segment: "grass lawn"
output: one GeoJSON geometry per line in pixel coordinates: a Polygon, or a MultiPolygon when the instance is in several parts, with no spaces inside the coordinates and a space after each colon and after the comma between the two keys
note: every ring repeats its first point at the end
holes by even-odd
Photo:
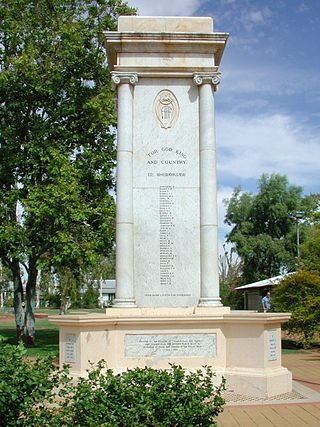
{"type": "MultiPolygon", "coordinates": [[[[31,357],[42,357],[50,355],[57,357],[59,354],[59,331],[57,327],[53,325],[45,318],[36,319],[36,338],[35,347],[27,349],[27,355],[31,357]]],[[[15,323],[13,313],[12,315],[12,310],[0,312],[0,349],[2,344],[10,344],[14,345],[17,344],[15,323]],[[1,315],[5,316],[7,317],[1,317],[1,315]]],[[[100,308],[93,309],[75,308],[67,311],[67,314],[105,313],[105,309],[98,309],[100,308]]],[[[37,309],[35,314],[43,314],[54,315],[59,314],[59,309],[49,309],[37,309]]]]}
{"type": "MultiPolygon", "coordinates": [[[[53,325],[45,319],[38,320],[37,318],[36,323],[36,342],[35,347],[27,349],[27,355],[31,357],[42,357],[50,355],[56,357],[57,357],[59,353],[59,330],[53,325]]],[[[4,322],[0,317],[0,347],[4,344],[10,344],[12,345],[17,344],[15,323],[13,318],[7,319],[4,322]]]]}

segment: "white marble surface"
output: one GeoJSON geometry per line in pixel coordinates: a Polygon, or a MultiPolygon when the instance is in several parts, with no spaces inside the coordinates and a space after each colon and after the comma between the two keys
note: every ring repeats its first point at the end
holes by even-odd
{"type": "Polygon", "coordinates": [[[64,363],[76,363],[77,359],[76,358],[76,335],[74,334],[66,334],[65,336],[64,349],[64,363]]]}
{"type": "Polygon", "coordinates": [[[118,19],[118,31],[152,32],[188,32],[213,33],[213,18],[209,17],[167,17],[150,17],[128,16],[120,16],[118,19]]]}
{"type": "Polygon", "coordinates": [[[156,53],[150,52],[128,53],[126,52],[121,54],[119,65],[122,66],[133,66],[137,65],[150,67],[159,66],[190,67],[198,67],[200,62],[203,67],[214,67],[214,56],[210,53],[199,53],[189,54],[188,57],[185,53],[173,52],[162,52],[156,53]]]}
{"type": "Polygon", "coordinates": [[[279,348],[278,339],[278,330],[274,329],[266,331],[268,332],[268,361],[273,361],[278,359],[279,357],[278,346],[279,348]]]}
{"type": "Polygon", "coordinates": [[[118,124],[117,145],[117,183],[116,228],[116,278],[117,284],[115,306],[135,306],[134,294],[133,269],[133,186],[132,181],[133,169],[133,100],[134,86],[137,82],[138,78],[136,74],[121,73],[116,76],[115,72],[112,76],[112,80],[118,87],[118,114],[119,120],[118,124]]]}
{"type": "Polygon", "coordinates": [[[222,306],[219,294],[218,249],[217,197],[216,168],[215,133],[214,88],[212,74],[195,76],[194,82],[199,85],[199,110],[200,114],[199,124],[200,172],[200,236],[201,277],[201,293],[199,305],[203,306],[222,306]]]}
{"type": "Polygon", "coordinates": [[[171,80],[162,80],[156,83],[149,79],[142,79],[135,90],[134,118],[133,171],[134,253],[134,286],[137,305],[141,307],[183,307],[196,305],[200,295],[200,212],[199,189],[199,142],[197,90],[190,79],[182,79],[178,84],[171,80]],[[158,120],[155,105],[161,92],[169,88],[175,99],[172,113],[177,115],[170,128],[164,128],[158,120]]]}
{"type": "Polygon", "coordinates": [[[220,306],[218,274],[216,181],[215,161],[214,92],[220,81],[219,63],[228,35],[214,32],[212,18],[152,17],[125,17],[119,19],[118,32],[106,33],[109,65],[112,71],[112,81],[118,88],[118,127],[117,234],[117,289],[116,304],[134,306],[135,299],[138,307],[169,307],[220,306]]]}
{"type": "Polygon", "coordinates": [[[202,334],[160,334],[154,335],[150,334],[138,335],[133,335],[127,334],[125,338],[125,352],[127,357],[158,357],[189,356],[216,357],[217,338],[216,334],[202,334]]]}

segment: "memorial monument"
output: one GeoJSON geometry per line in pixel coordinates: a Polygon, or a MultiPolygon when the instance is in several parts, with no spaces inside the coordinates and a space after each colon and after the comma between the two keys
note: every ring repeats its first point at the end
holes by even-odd
{"type": "Polygon", "coordinates": [[[214,366],[218,382],[223,374],[231,390],[249,395],[270,396],[291,391],[291,373],[281,366],[281,323],[289,319],[289,315],[276,313],[233,312],[227,307],[223,307],[219,296],[215,125],[214,120],[214,94],[220,82],[219,66],[229,34],[214,32],[212,18],[150,17],[125,16],[119,18],[118,32],[106,32],[106,43],[110,70],[118,101],[117,171],[116,280],[117,287],[115,305],[103,315],[51,317],[51,321],[60,326],[60,363],[70,363],[72,375],[84,375],[92,362],[105,359],[108,367],[118,371],[138,367],[169,368],[168,362],[179,364],[190,370],[198,369],[204,365],[214,366]]]}

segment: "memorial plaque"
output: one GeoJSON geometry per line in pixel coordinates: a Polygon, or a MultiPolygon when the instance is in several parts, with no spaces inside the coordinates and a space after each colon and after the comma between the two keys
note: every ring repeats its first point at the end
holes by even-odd
{"type": "Polygon", "coordinates": [[[65,335],[65,362],[68,363],[75,363],[76,361],[76,335],[74,334],[69,334],[65,335]]]}
{"type": "Polygon", "coordinates": [[[181,80],[180,85],[172,87],[172,80],[164,80],[160,85],[146,79],[135,87],[135,108],[133,174],[134,252],[134,277],[136,302],[138,306],[157,307],[180,307],[197,305],[200,295],[200,212],[199,189],[199,151],[198,102],[190,103],[190,97],[197,99],[197,87],[188,80],[181,80]],[[165,89],[170,86],[170,91],[165,89]]]}
{"type": "Polygon", "coordinates": [[[278,337],[277,330],[268,330],[268,361],[273,361],[278,359],[278,337]]]}
{"type": "Polygon", "coordinates": [[[152,356],[161,357],[186,356],[211,357],[216,357],[216,334],[177,334],[173,335],[169,334],[157,335],[149,335],[126,335],[126,339],[125,343],[126,347],[126,357],[148,357],[152,356]]]}

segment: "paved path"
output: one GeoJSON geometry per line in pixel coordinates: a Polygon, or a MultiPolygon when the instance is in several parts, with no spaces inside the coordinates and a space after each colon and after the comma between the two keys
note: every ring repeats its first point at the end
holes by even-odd
{"type": "Polygon", "coordinates": [[[226,407],[224,413],[219,416],[218,421],[219,427],[302,427],[306,426],[311,427],[320,427],[320,403],[307,404],[276,404],[253,406],[248,406],[226,407]]]}
{"type": "Polygon", "coordinates": [[[240,404],[235,405],[229,404],[218,418],[218,426],[223,427],[320,427],[320,350],[309,351],[293,352],[288,354],[284,354],[282,358],[282,364],[292,372],[296,391],[304,396],[304,399],[281,402],[267,401],[262,404],[240,404]]]}

